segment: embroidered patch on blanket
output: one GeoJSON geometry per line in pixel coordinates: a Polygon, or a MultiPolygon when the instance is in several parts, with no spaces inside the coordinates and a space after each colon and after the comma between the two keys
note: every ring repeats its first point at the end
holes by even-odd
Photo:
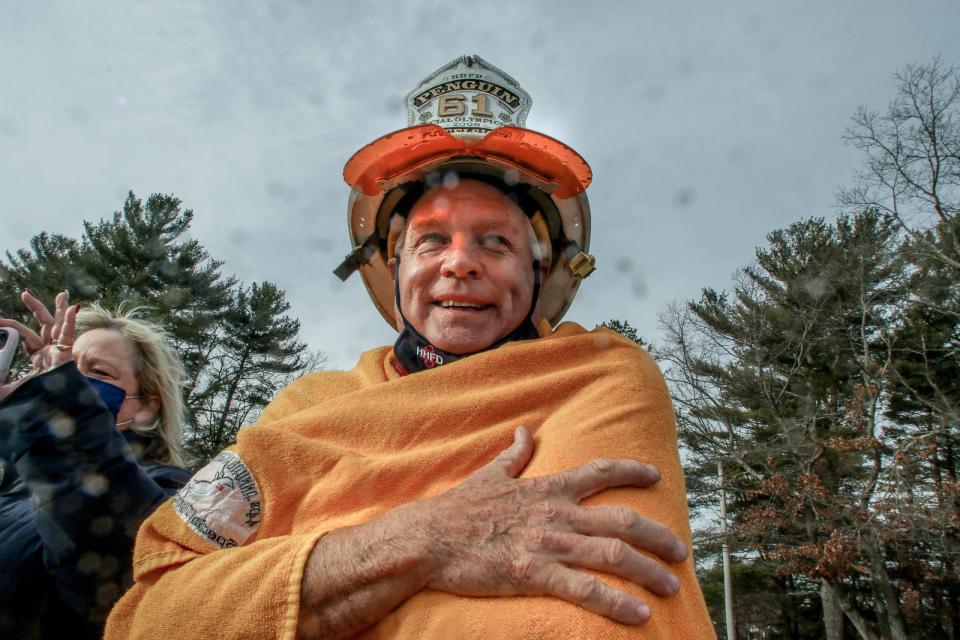
{"type": "Polygon", "coordinates": [[[237,454],[230,451],[223,451],[194,476],[174,497],[174,508],[179,517],[196,533],[216,546],[226,548],[242,545],[259,527],[261,519],[261,505],[259,488],[249,468],[237,454]]]}

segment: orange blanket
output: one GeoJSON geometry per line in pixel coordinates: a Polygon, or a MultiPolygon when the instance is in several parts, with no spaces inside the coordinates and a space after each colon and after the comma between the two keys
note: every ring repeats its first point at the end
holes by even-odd
{"type": "MultiPolygon", "coordinates": [[[[690,531],[672,410],[664,381],[652,359],[636,345],[605,329],[588,332],[570,322],[539,340],[519,342],[403,378],[395,372],[389,346],[366,352],[352,371],[313,373],[288,386],[270,405],[256,425],[241,432],[232,453],[220,456],[220,470],[192,488],[196,495],[230,491],[247,502],[245,516],[219,525],[182,502],[165,504],[141,527],[135,553],[135,584],[112,612],[106,638],[294,638],[303,565],[319,534],[332,529],[362,523],[402,503],[440,493],[459,483],[511,443],[516,425],[529,426],[537,447],[523,477],[555,473],[599,457],[630,457],[657,465],[664,476],[655,487],[608,490],[586,500],[583,504],[624,504],[662,523],[689,543],[690,531]]],[[[652,620],[641,627],[624,626],[560,600],[546,597],[469,598],[431,591],[420,592],[360,637],[367,638],[619,638],[702,639],[715,637],[690,560],[673,567],[682,580],[680,595],[663,599],[608,575],[603,580],[637,594],[652,607],[652,620]]]]}

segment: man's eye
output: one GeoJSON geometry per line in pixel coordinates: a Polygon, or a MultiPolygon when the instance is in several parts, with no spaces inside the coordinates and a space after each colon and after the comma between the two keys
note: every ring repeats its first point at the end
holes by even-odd
{"type": "Polygon", "coordinates": [[[445,242],[445,238],[440,234],[434,233],[422,235],[416,244],[419,246],[426,245],[430,245],[441,244],[445,242]]]}
{"type": "Polygon", "coordinates": [[[498,247],[508,248],[511,246],[509,241],[504,236],[493,234],[483,237],[483,245],[490,247],[498,247]]]}
{"type": "Polygon", "coordinates": [[[110,373],[101,369],[97,368],[92,368],[90,371],[92,374],[103,377],[114,377],[110,373]]]}

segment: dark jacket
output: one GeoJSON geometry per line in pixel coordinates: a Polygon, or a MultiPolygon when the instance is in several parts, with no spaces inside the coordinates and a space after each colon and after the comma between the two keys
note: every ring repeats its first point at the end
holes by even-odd
{"type": "Polygon", "coordinates": [[[180,468],[139,459],[135,451],[145,450],[145,437],[116,429],[115,420],[72,361],[25,382],[0,404],[0,464],[4,469],[0,484],[0,638],[99,638],[109,609],[131,582],[131,560],[134,537],[141,521],[189,479],[190,473],[180,468]]]}

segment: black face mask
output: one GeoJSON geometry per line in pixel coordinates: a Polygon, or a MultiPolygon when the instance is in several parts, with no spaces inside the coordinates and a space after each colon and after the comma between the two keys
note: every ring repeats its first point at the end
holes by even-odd
{"type": "MultiPolygon", "coordinates": [[[[409,374],[452,362],[472,354],[451,354],[440,349],[431,343],[410,324],[403,313],[400,300],[399,275],[399,257],[396,257],[394,268],[395,296],[396,306],[404,327],[394,345],[394,352],[401,367],[409,374]]],[[[541,284],[540,277],[539,260],[533,260],[534,284],[530,308],[526,316],[519,326],[510,333],[492,344],[482,351],[494,349],[510,341],[539,338],[539,334],[531,319],[538,300],[541,284]]]]}

